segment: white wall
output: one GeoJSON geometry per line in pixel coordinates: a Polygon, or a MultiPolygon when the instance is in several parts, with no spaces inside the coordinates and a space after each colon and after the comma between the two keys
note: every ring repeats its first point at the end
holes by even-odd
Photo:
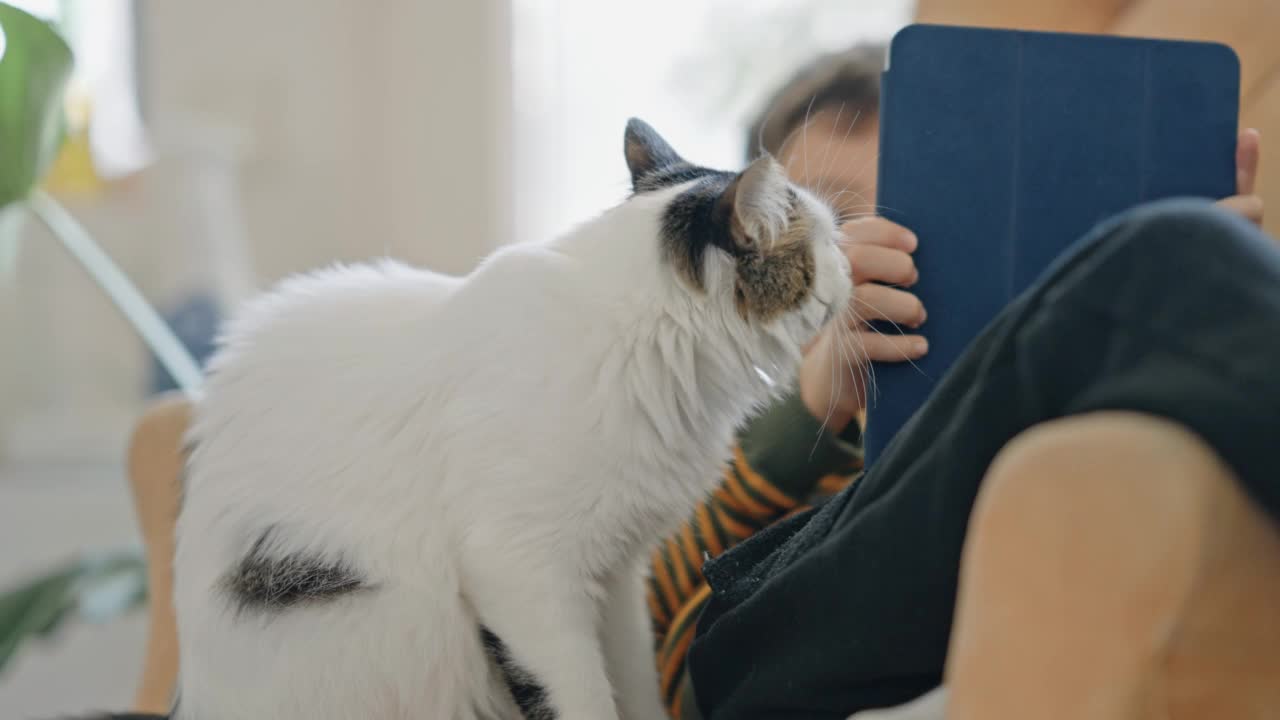
{"type": "MultiPolygon", "coordinates": [[[[181,283],[208,274],[217,263],[229,295],[320,264],[387,254],[452,272],[463,272],[510,234],[510,70],[507,1],[351,0],[149,0],[141,2],[146,106],[162,152],[156,167],[100,197],[70,201],[72,209],[150,296],[164,299],[181,283]],[[236,253],[210,252],[209,244],[234,245],[242,237],[249,273],[237,276],[236,253]]],[[[136,541],[121,468],[124,438],[142,403],[147,357],[127,326],[43,233],[28,227],[16,279],[0,289],[0,588],[78,548],[120,545],[136,541]]],[[[0,718],[49,716],[122,702],[133,694],[142,625],[136,620],[107,628],[77,629],[52,647],[39,649],[0,679],[0,718]]]]}
{"type": "Polygon", "coordinates": [[[502,2],[351,2],[347,0],[223,0],[217,4],[153,1],[147,4],[151,105],[159,117],[167,106],[181,107],[252,131],[254,148],[244,170],[244,198],[258,266],[267,278],[335,259],[356,259],[387,250],[411,260],[462,272],[506,234],[506,111],[509,94],[506,13],[502,2]]]}
{"type": "MultiPolygon", "coordinates": [[[[208,252],[210,243],[238,252],[241,236],[253,284],[319,265],[387,254],[450,272],[464,272],[510,234],[510,69],[506,0],[458,2],[307,0],[225,0],[213,3],[153,1],[141,2],[146,107],[161,150],[155,167],[97,199],[71,200],[72,208],[146,292],[163,302],[178,281],[206,272],[211,256],[232,265],[235,258],[208,252]]],[[[120,431],[137,408],[148,359],[128,328],[43,233],[29,229],[16,284],[0,293],[0,382],[0,458],[57,458],[70,451],[90,459],[118,454],[120,431]]],[[[225,280],[235,295],[245,283],[238,277],[225,280]]]]}

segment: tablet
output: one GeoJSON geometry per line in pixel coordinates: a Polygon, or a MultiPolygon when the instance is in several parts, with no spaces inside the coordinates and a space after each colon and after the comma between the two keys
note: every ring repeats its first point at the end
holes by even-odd
{"type": "Polygon", "coordinates": [[[1239,61],[1229,46],[1207,43],[921,25],[902,29],[892,40],[883,77],[877,202],[881,214],[913,230],[921,240],[915,257],[920,279],[914,289],[928,310],[928,321],[920,330],[931,343],[928,355],[915,363],[876,363],[874,393],[869,399],[865,439],[868,465],[874,462],[966,347],[1013,298],[1028,287],[1056,257],[1100,220],[1143,202],[1177,196],[1223,198],[1235,193],[1235,148],[1238,129],[1239,61]]]}

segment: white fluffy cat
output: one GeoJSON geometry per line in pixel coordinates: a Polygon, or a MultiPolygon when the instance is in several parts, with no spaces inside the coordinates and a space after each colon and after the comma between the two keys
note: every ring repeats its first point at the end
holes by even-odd
{"type": "Polygon", "coordinates": [[[736,427],[776,389],[763,377],[792,378],[804,343],[847,302],[852,288],[831,209],[788,181],[777,163],[766,156],[738,175],[697,167],[682,160],[649,126],[633,119],[624,140],[635,191],[625,202],[550,244],[506,246],[463,279],[389,263],[332,269],[289,280],[245,309],[227,331],[195,413],[176,557],[176,603],[181,644],[179,720],[460,720],[520,717],[511,686],[515,685],[526,716],[567,720],[662,719],[641,579],[648,552],[716,484],[736,427]]]}

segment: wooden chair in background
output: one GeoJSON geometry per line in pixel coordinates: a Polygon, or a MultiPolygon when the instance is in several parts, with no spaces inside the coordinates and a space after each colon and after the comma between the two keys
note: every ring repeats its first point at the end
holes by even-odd
{"type": "Polygon", "coordinates": [[[183,438],[190,416],[189,402],[179,392],[158,398],[147,410],[134,428],[128,452],[128,475],[134,500],[137,519],[146,550],[149,588],[149,623],[145,657],[140,681],[135,694],[133,709],[138,712],[167,713],[170,708],[178,671],[178,645],[175,615],[172,601],[174,542],[184,460],[183,438]]]}

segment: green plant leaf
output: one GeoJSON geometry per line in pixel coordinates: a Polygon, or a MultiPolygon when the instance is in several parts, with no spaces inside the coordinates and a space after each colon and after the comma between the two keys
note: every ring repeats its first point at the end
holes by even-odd
{"type": "Polygon", "coordinates": [[[0,672],[4,668],[27,639],[36,636],[47,635],[57,628],[75,606],[75,582],[83,570],[78,563],[62,567],[0,596],[0,672]]]}
{"type": "Polygon", "coordinates": [[[0,3],[0,32],[3,36],[3,53],[0,57],[0,208],[24,198],[38,182],[56,158],[65,130],[62,108],[63,91],[73,65],[73,57],[69,46],[48,23],[8,4],[0,3]]]}
{"type": "Polygon", "coordinates": [[[81,620],[97,623],[110,621],[144,605],[147,597],[145,557],[140,549],[129,549],[84,557],[48,571],[43,575],[0,594],[0,674],[29,639],[51,636],[78,616],[81,620]]]}

